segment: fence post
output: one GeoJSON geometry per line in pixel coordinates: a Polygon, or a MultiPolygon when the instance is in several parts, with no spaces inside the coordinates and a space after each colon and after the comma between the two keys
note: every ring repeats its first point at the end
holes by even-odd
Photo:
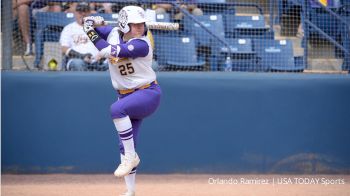
{"type": "Polygon", "coordinates": [[[2,27],[1,38],[2,52],[1,57],[2,55],[1,61],[3,71],[4,70],[11,70],[12,68],[12,37],[13,22],[12,17],[12,1],[10,0],[5,0],[7,1],[2,1],[1,12],[1,21],[2,27]]]}
{"type": "Polygon", "coordinates": [[[275,4],[276,6],[275,0],[270,0],[269,2],[269,6],[270,20],[270,24],[269,24],[270,26],[270,30],[273,31],[274,24],[274,20],[275,16],[274,14],[275,4]]]}
{"type": "Polygon", "coordinates": [[[310,69],[309,65],[308,64],[308,42],[309,26],[307,22],[305,21],[309,19],[309,15],[308,13],[310,10],[309,5],[307,1],[308,0],[303,0],[302,3],[302,16],[301,14],[302,20],[302,26],[304,30],[304,35],[302,39],[302,45],[304,48],[304,52],[303,61],[305,69],[310,69]]]}

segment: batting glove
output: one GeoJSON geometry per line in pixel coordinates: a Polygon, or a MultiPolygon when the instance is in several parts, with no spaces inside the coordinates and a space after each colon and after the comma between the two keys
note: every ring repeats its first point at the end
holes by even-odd
{"type": "Polygon", "coordinates": [[[94,16],[94,23],[96,26],[100,26],[104,25],[105,22],[103,17],[101,16],[94,16]]]}
{"type": "Polygon", "coordinates": [[[85,31],[86,33],[90,31],[90,30],[94,30],[94,21],[89,19],[86,19],[86,21],[84,17],[83,26],[84,33],[85,31]]]}
{"type": "Polygon", "coordinates": [[[104,18],[101,16],[87,16],[89,17],[84,17],[83,20],[84,23],[88,21],[92,21],[93,25],[96,26],[100,26],[104,25],[104,18]]]}

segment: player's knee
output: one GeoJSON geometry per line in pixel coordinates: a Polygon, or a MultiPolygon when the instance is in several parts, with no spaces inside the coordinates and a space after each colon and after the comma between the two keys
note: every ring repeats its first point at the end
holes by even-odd
{"type": "Polygon", "coordinates": [[[111,115],[112,118],[114,119],[118,118],[122,118],[126,116],[127,116],[125,109],[120,104],[116,103],[115,103],[113,104],[112,104],[110,109],[111,115]]]}

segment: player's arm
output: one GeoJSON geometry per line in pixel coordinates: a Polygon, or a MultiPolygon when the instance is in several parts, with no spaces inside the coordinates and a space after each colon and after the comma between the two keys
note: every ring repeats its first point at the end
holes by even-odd
{"type": "Polygon", "coordinates": [[[110,48],[107,47],[107,48],[102,49],[102,51],[105,50],[107,54],[110,50],[111,52],[112,53],[108,55],[112,55],[115,50],[115,54],[112,56],[123,58],[129,58],[146,57],[149,52],[149,47],[146,41],[139,39],[134,39],[124,44],[113,45],[112,44],[110,48]]]}
{"type": "Polygon", "coordinates": [[[89,38],[95,46],[100,52],[102,56],[107,57],[111,56],[116,57],[124,58],[125,57],[129,58],[146,57],[149,52],[149,47],[146,41],[139,39],[134,39],[124,44],[111,45],[105,40],[110,32],[109,30],[108,34],[104,32],[103,28],[100,27],[94,28],[94,21],[92,20],[85,20],[84,23],[84,30],[88,36],[89,38]]]}
{"type": "Polygon", "coordinates": [[[102,39],[107,40],[108,36],[112,30],[113,28],[113,27],[106,25],[107,26],[102,26],[96,27],[94,28],[98,35],[101,36],[102,39]]]}

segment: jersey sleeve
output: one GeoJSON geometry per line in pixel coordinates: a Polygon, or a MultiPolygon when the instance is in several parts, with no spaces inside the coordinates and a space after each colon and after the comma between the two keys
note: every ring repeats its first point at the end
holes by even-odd
{"type": "Polygon", "coordinates": [[[118,54],[118,57],[125,58],[123,57],[129,58],[146,57],[149,52],[149,46],[147,42],[141,39],[134,39],[124,44],[119,44],[120,50],[118,54]]]}
{"type": "Polygon", "coordinates": [[[114,28],[110,26],[100,26],[102,27],[97,27],[95,28],[96,32],[100,35],[102,39],[107,40],[108,36],[112,30],[114,28]]]}

